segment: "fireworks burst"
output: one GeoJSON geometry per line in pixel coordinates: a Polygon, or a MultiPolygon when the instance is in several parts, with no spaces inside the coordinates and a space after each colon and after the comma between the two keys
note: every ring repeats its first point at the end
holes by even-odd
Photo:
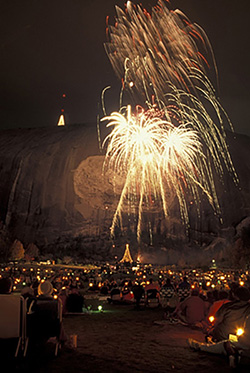
{"type": "Polygon", "coordinates": [[[184,14],[178,10],[172,11],[160,0],[150,14],[139,6],[135,6],[129,1],[124,11],[116,7],[117,17],[115,27],[109,25],[107,30],[110,40],[105,46],[112,65],[117,75],[121,78],[122,84],[120,99],[120,110],[102,119],[111,121],[107,126],[114,126],[104,142],[107,146],[105,166],[124,177],[124,184],[118,205],[114,215],[111,230],[112,235],[118,221],[122,222],[122,212],[126,203],[132,199],[138,215],[137,236],[139,240],[142,227],[142,214],[146,206],[155,201],[160,201],[165,215],[168,216],[168,191],[174,191],[178,199],[182,218],[187,227],[189,223],[187,204],[187,194],[191,195],[196,204],[199,216],[200,191],[205,194],[216,212],[220,212],[213,176],[213,168],[222,179],[225,167],[232,175],[236,183],[237,177],[227,146],[224,121],[232,128],[230,121],[216,97],[214,88],[206,73],[208,69],[218,75],[211,47],[204,31],[197,25],[192,24],[184,14]],[[136,106],[135,113],[131,113],[131,106],[123,107],[123,102],[125,91],[136,106]],[[207,60],[204,54],[208,54],[207,60]]]}
{"type": "Polygon", "coordinates": [[[138,216],[137,233],[137,238],[140,239],[142,224],[142,213],[156,201],[161,203],[165,216],[168,216],[168,197],[169,191],[177,195],[183,220],[188,225],[188,218],[187,207],[184,193],[184,189],[189,189],[198,202],[199,189],[203,190],[207,195],[211,204],[213,203],[213,188],[205,183],[208,176],[205,157],[202,152],[202,146],[197,132],[190,128],[188,124],[176,127],[170,122],[165,121],[158,117],[152,116],[152,109],[145,112],[141,110],[135,114],[131,114],[131,107],[127,106],[126,114],[115,112],[101,120],[109,120],[108,127],[113,126],[114,128],[104,141],[108,143],[104,165],[118,175],[124,177],[124,183],[119,201],[112,221],[111,232],[112,236],[118,221],[122,223],[122,214],[128,202],[138,216]],[[203,185],[208,185],[206,189],[203,185]]]}

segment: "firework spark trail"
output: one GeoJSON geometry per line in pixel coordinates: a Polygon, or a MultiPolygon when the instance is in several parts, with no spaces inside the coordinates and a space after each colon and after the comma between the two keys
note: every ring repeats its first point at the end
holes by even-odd
{"type": "Polygon", "coordinates": [[[122,216],[128,196],[137,191],[135,201],[138,216],[137,237],[140,238],[142,223],[142,213],[149,201],[153,199],[161,202],[165,216],[168,216],[168,192],[173,190],[178,198],[181,216],[187,227],[189,222],[186,194],[191,195],[196,205],[196,209],[199,217],[200,192],[204,193],[217,213],[221,212],[216,192],[213,174],[213,168],[222,179],[225,167],[232,175],[236,183],[238,179],[227,147],[224,121],[232,131],[232,126],[224,110],[216,97],[215,90],[207,74],[208,69],[217,77],[217,70],[212,50],[206,34],[198,25],[192,24],[184,14],[178,10],[172,11],[160,0],[150,14],[139,6],[135,6],[129,1],[124,11],[117,7],[116,27],[108,26],[109,42],[104,45],[115,72],[122,81],[122,87],[120,97],[120,113],[116,112],[102,119],[111,121],[108,125],[114,127],[103,143],[107,146],[106,157],[104,166],[123,176],[125,181],[119,202],[112,222],[111,233],[122,216]],[[127,106],[124,113],[123,100],[125,91],[137,106],[134,115],[131,111],[131,105],[127,106]],[[145,108],[138,111],[138,104],[145,108]]]}
{"type": "MultiPolygon", "coordinates": [[[[114,113],[101,119],[110,121],[107,126],[113,126],[114,128],[106,138],[103,145],[107,144],[106,156],[104,167],[107,167],[115,173],[124,177],[124,183],[120,198],[113,220],[111,228],[112,236],[119,219],[121,223],[121,212],[124,210],[127,203],[126,197],[131,190],[138,190],[137,211],[138,215],[137,234],[138,239],[140,239],[142,223],[143,204],[151,198],[161,202],[166,217],[168,214],[168,202],[166,196],[169,190],[173,190],[178,197],[181,208],[181,213],[186,223],[188,223],[187,212],[187,208],[182,190],[183,184],[188,180],[192,181],[192,188],[198,193],[197,188],[203,188],[204,189],[200,181],[201,176],[197,167],[197,161],[198,157],[205,162],[205,158],[201,151],[202,145],[199,140],[198,134],[187,125],[183,125],[176,127],[171,123],[156,117],[151,118],[147,116],[147,112],[142,111],[136,115],[131,113],[131,108],[128,106],[126,115],[119,113],[114,113]]],[[[206,191],[210,198],[209,192],[206,191]]]]}
{"type": "Polygon", "coordinates": [[[153,93],[163,99],[166,92],[168,82],[185,90],[195,90],[194,78],[191,78],[191,74],[196,75],[198,69],[198,74],[205,74],[206,61],[202,53],[199,52],[196,42],[200,42],[205,50],[209,47],[201,33],[200,28],[190,23],[185,16],[179,11],[170,11],[162,4],[161,9],[152,9],[152,16],[144,10],[139,7],[135,7],[128,1],[126,13],[117,7],[117,27],[109,26],[109,31],[111,42],[105,45],[109,57],[115,71],[120,78],[124,77],[124,84],[128,86],[131,81],[135,84],[133,90],[137,91],[140,96],[143,91],[149,99],[153,93]]]}

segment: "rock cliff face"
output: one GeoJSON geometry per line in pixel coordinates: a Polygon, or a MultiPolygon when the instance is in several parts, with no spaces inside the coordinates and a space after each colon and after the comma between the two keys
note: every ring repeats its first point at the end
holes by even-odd
{"type": "MultiPolygon", "coordinates": [[[[0,208],[1,220],[10,228],[14,235],[24,243],[35,242],[39,244],[51,243],[60,236],[66,234],[75,235],[79,233],[96,236],[109,231],[113,214],[118,198],[109,177],[103,177],[102,170],[104,155],[100,153],[95,126],[81,125],[64,127],[2,131],[0,138],[0,208]]],[[[240,179],[240,184],[236,188],[229,174],[225,174],[224,184],[218,183],[217,189],[222,210],[224,225],[220,226],[214,216],[213,211],[209,208],[205,208],[200,222],[191,226],[194,231],[202,231],[209,236],[216,236],[220,230],[238,223],[242,218],[250,214],[250,144],[250,139],[246,136],[236,135],[229,133],[228,139],[231,155],[240,179]]],[[[178,236],[178,230],[182,226],[176,215],[170,222],[166,232],[173,237],[178,236]]],[[[153,229],[162,233],[165,228],[159,226],[159,218],[154,224],[153,229]]]]}
{"type": "Polygon", "coordinates": [[[97,137],[93,128],[89,126],[73,126],[68,128],[38,129],[6,131],[1,133],[0,142],[0,204],[1,218],[17,237],[25,242],[40,241],[49,242],[57,236],[82,226],[88,221],[90,215],[83,216],[79,213],[77,207],[79,199],[75,193],[73,180],[75,171],[83,160],[99,153],[97,137]]]}

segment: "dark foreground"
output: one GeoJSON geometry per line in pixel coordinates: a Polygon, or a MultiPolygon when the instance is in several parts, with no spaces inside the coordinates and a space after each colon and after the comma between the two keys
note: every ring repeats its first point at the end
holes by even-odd
{"type": "MultiPolygon", "coordinates": [[[[97,373],[102,372],[163,372],[188,372],[217,373],[231,372],[227,359],[222,356],[216,356],[190,350],[186,343],[187,338],[191,337],[203,341],[203,336],[200,331],[191,329],[181,325],[155,325],[154,321],[162,319],[162,309],[148,309],[141,311],[134,310],[132,306],[106,306],[106,310],[102,313],[96,312],[89,314],[71,316],[70,314],[64,318],[64,325],[67,335],[78,334],[78,340],[77,348],[72,350],[67,343],[60,351],[58,357],[54,357],[54,347],[52,343],[47,344],[46,348],[37,350],[29,349],[25,359],[20,356],[16,359],[9,356],[12,345],[7,343],[1,344],[2,367],[5,359],[8,364],[8,371],[24,372],[76,372],[92,372],[97,373]]],[[[246,373],[250,371],[249,361],[243,359],[237,371],[246,373]]]]}

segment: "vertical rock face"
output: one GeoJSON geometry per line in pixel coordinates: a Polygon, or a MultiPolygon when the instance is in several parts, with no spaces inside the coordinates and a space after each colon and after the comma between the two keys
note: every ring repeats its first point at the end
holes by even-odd
{"type": "Polygon", "coordinates": [[[25,241],[41,240],[45,242],[50,240],[61,234],[74,229],[84,223],[84,219],[75,208],[78,198],[74,191],[73,175],[78,166],[85,158],[99,153],[95,128],[84,126],[74,126],[67,128],[41,129],[7,131],[1,132],[0,145],[0,204],[1,218],[12,230],[15,235],[25,241]]]}
{"type": "MultiPolygon", "coordinates": [[[[0,209],[1,219],[12,231],[17,238],[24,242],[50,243],[60,236],[66,234],[76,234],[99,235],[103,232],[108,232],[119,195],[119,185],[116,192],[112,183],[112,177],[104,176],[102,171],[104,155],[100,154],[95,126],[78,125],[64,127],[2,131],[0,138],[0,209]]],[[[225,227],[238,223],[245,216],[250,215],[250,165],[248,161],[250,156],[250,138],[243,136],[229,134],[228,140],[231,154],[240,179],[240,184],[236,187],[230,176],[226,172],[223,184],[218,182],[217,188],[225,227]]],[[[205,207],[199,224],[194,224],[192,229],[216,235],[221,228],[214,217],[212,209],[205,207]]],[[[172,228],[167,232],[174,237],[178,235],[178,228],[181,224],[178,218],[178,207],[172,207],[177,211],[168,225],[172,228]]],[[[162,231],[158,221],[154,221],[155,233],[162,231]]]]}

